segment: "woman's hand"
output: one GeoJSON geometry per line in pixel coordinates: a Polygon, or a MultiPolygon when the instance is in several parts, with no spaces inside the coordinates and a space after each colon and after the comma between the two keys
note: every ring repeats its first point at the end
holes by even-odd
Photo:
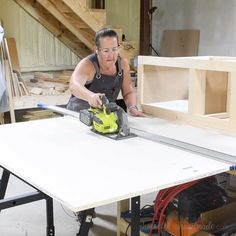
{"type": "Polygon", "coordinates": [[[129,107],[128,110],[129,114],[136,117],[146,117],[146,115],[142,112],[138,110],[137,106],[133,105],[129,107]]]}
{"type": "Polygon", "coordinates": [[[92,93],[89,97],[88,102],[90,106],[96,108],[100,108],[102,107],[102,103],[101,98],[104,94],[98,93],[92,93]]]}

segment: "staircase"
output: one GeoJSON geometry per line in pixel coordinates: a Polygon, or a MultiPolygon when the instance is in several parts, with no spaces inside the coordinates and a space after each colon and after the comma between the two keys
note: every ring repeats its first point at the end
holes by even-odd
{"type": "MultiPolygon", "coordinates": [[[[88,0],[13,0],[16,2],[27,12],[51,32],[56,37],[61,41],[77,55],[80,57],[84,57],[93,52],[94,38],[95,32],[107,25],[106,18],[106,10],[102,9],[93,9],[89,8],[88,0]]],[[[132,59],[138,54],[138,45],[134,42],[121,42],[122,30],[120,29],[114,29],[118,34],[121,47],[120,52],[121,56],[126,57],[132,66],[132,59]]]]}

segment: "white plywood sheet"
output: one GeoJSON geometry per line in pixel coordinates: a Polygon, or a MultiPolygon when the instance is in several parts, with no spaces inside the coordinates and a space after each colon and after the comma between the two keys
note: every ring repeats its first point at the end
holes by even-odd
{"type": "Polygon", "coordinates": [[[137,137],[120,141],[115,141],[98,135],[90,131],[89,127],[83,125],[80,121],[70,117],[58,118],[5,125],[0,126],[0,143],[1,147],[0,164],[60,202],[68,207],[73,211],[77,211],[102,205],[135,196],[156,191],[160,189],[223,172],[229,169],[229,165],[194,154],[163,145],[137,137]]]}
{"type": "Polygon", "coordinates": [[[202,128],[196,127],[189,125],[184,124],[180,122],[175,122],[154,117],[137,118],[133,117],[129,117],[129,121],[130,127],[136,128],[150,133],[159,135],[173,139],[188,143],[199,146],[209,149],[224,153],[230,155],[235,156],[235,164],[236,162],[236,136],[224,134],[212,129],[208,128],[202,128]]]}
{"type": "Polygon", "coordinates": [[[151,103],[147,103],[147,105],[151,105],[157,107],[171,110],[176,111],[183,112],[187,113],[188,111],[188,100],[174,100],[172,101],[161,102],[151,103]]]}

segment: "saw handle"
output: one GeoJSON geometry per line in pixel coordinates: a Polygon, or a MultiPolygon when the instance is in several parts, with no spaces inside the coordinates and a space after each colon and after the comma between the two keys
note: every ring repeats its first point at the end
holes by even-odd
{"type": "Polygon", "coordinates": [[[105,95],[101,95],[103,96],[100,96],[101,102],[102,100],[102,105],[106,105],[109,104],[109,101],[105,95]]]}

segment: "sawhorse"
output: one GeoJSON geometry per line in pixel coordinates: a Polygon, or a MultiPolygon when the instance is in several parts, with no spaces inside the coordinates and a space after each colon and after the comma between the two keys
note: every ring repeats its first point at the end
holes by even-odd
{"type": "Polygon", "coordinates": [[[25,181],[20,178],[4,168],[3,167],[3,171],[2,176],[0,182],[0,211],[6,209],[33,202],[45,199],[46,201],[46,213],[47,223],[46,232],[46,236],[55,236],[54,218],[53,215],[53,199],[25,181]],[[5,198],[6,191],[9,180],[10,175],[12,175],[18,178],[29,185],[35,189],[35,191],[30,193],[13,197],[7,198],[5,198]]]}

